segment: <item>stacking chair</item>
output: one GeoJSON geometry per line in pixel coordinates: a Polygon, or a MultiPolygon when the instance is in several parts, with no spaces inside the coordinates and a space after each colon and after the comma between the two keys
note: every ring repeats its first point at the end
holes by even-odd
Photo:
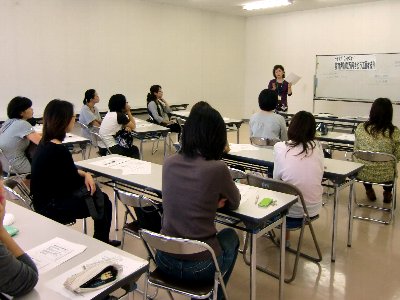
{"type": "Polygon", "coordinates": [[[30,192],[29,188],[25,182],[26,176],[27,176],[31,173],[19,173],[12,163],[7,157],[2,150],[1,148],[0,151],[0,160],[3,166],[3,168],[7,170],[2,172],[5,173],[5,179],[12,179],[18,183],[18,187],[24,195],[28,195],[29,197],[30,192]]]}
{"type": "MultiPolygon", "coordinates": [[[[104,140],[103,136],[99,133],[92,131],[91,130],[92,142],[94,145],[95,146],[99,148],[99,142],[100,142],[106,147],[107,153],[106,155],[111,155],[112,153],[104,140]]],[[[104,148],[103,146],[102,148],[104,148]]],[[[99,154],[100,156],[100,153],[99,154]]]]}
{"type": "Polygon", "coordinates": [[[88,138],[90,140],[88,152],[87,151],[86,157],[89,158],[90,156],[91,149],[93,144],[93,140],[92,131],[87,125],[82,123],[78,121],[75,122],[81,127],[81,130],[84,137],[88,138]]]}
{"type": "Polygon", "coordinates": [[[180,238],[171,237],[145,230],[140,230],[140,235],[149,255],[148,260],[155,262],[156,251],[161,251],[170,254],[194,254],[206,251],[209,252],[216,269],[214,278],[215,279],[209,282],[187,282],[174,279],[160,271],[157,267],[152,271],[149,270],[146,275],[144,299],[147,299],[147,291],[149,285],[166,290],[172,300],[174,299],[171,293],[172,292],[178,293],[196,299],[207,299],[213,292],[213,299],[217,300],[218,287],[222,288],[225,299],[229,300],[226,290],[216,256],[212,248],[204,242],[180,238]]]}
{"type": "Polygon", "coordinates": [[[138,195],[127,191],[115,188],[114,191],[116,194],[117,198],[121,201],[125,208],[124,218],[124,222],[122,235],[121,250],[124,246],[125,235],[127,234],[136,238],[140,238],[139,230],[144,228],[149,229],[160,230],[161,224],[161,214],[158,208],[156,203],[152,200],[142,195],[138,195]],[[148,213],[149,218],[153,217],[160,221],[159,228],[155,229],[159,226],[153,226],[146,224],[141,220],[142,216],[146,216],[148,213]],[[135,217],[132,211],[132,207],[135,211],[136,216],[135,217]],[[130,223],[128,220],[128,216],[130,216],[132,220],[130,223]],[[151,228],[145,228],[147,227],[153,227],[151,228]]]}
{"type": "MultiPolygon", "coordinates": [[[[398,176],[397,171],[397,161],[396,157],[392,154],[377,152],[358,150],[353,152],[352,157],[351,155],[353,161],[363,162],[371,164],[376,163],[383,163],[392,164],[394,169],[393,176],[393,197],[390,208],[373,205],[358,203],[356,199],[356,193],[354,188],[354,201],[357,206],[361,208],[365,208],[372,209],[384,212],[389,213],[389,216],[387,220],[360,216],[358,215],[353,215],[353,218],[371,221],[376,222],[387,225],[391,223],[394,215],[394,211],[396,207],[396,201],[397,179],[398,176]]],[[[372,184],[373,185],[387,186],[391,186],[392,184],[372,182],[364,181],[356,178],[356,182],[372,184]]]]}
{"type": "MultiPolygon", "coordinates": [[[[300,190],[295,186],[289,183],[278,180],[256,176],[249,173],[248,178],[249,185],[297,196],[302,205],[304,212],[303,218],[302,219],[298,226],[294,227],[287,226],[288,231],[300,230],[300,233],[296,249],[287,247],[286,250],[296,255],[291,277],[285,278],[285,282],[288,283],[292,282],[295,278],[297,273],[298,263],[300,256],[301,256],[314,262],[320,262],[322,259],[322,255],[315,233],[312,222],[318,219],[319,215],[312,217],[309,216],[303,196],[300,190]],[[305,228],[307,226],[309,227],[313,242],[318,255],[317,257],[301,252],[305,228]]],[[[266,269],[262,269],[267,273],[279,279],[279,274],[278,274],[266,269]]],[[[268,235],[276,245],[278,243],[275,239],[274,234],[268,235]]],[[[244,255],[246,255],[248,244],[246,241],[244,249],[244,255]]]]}
{"type": "Polygon", "coordinates": [[[4,182],[4,188],[11,194],[15,196],[18,201],[25,207],[31,210],[35,210],[33,208],[32,199],[28,191],[25,186],[22,186],[20,182],[12,178],[6,178],[4,182]]]}
{"type": "Polygon", "coordinates": [[[263,147],[272,148],[276,143],[280,141],[279,139],[272,139],[261,137],[250,137],[250,141],[252,145],[260,147],[263,147]]]}

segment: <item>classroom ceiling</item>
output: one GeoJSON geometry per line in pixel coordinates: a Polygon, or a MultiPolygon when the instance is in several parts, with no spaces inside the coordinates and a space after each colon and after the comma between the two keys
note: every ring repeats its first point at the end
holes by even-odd
{"type": "Polygon", "coordinates": [[[171,5],[182,6],[211,11],[225,14],[241,16],[248,16],[263,15],[284,13],[296,11],[301,11],[322,8],[362,3],[382,1],[383,0],[293,0],[293,4],[285,7],[252,11],[246,11],[242,9],[241,5],[245,3],[256,1],[257,0],[142,0],[147,2],[162,3],[171,5]]]}

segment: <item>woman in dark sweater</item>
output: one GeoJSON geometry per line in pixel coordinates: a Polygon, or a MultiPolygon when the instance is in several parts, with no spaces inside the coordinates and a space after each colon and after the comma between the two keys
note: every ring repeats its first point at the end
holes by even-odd
{"type": "MultiPolygon", "coordinates": [[[[226,164],[220,160],[227,142],[227,137],[225,124],[220,114],[208,104],[204,102],[199,102],[193,107],[185,125],[182,136],[182,147],[179,153],[168,158],[163,165],[163,213],[161,233],[169,236],[193,239],[205,242],[211,246],[215,252],[226,284],[235,264],[239,242],[236,232],[228,227],[217,233],[214,221],[217,209],[224,207],[231,209],[238,208],[240,201],[240,194],[232,179],[226,164]]],[[[174,256],[159,252],[156,257],[158,267],[167,274],[180,280],[210,280],[214,278],[215,269],[211,258],[203,253],[192,255],[174,256]]],[[[222,296],[219,291],[218,296],[222,296]]]]}
{"type": "Polygon", "coordinates": [[[67,132],[71,131],[75,123],[75,116],[73,112],[73,105],[67,101],[59,100],[51,100],[45,108],[43,119],[43,136],[32,162],[31,187],[34,208],[39,213],[58,222],[65,224],[72,222],[79,219],[91,216],[85,198],[90,195],[104,205],[103,212],[98,218],[94,219],[94,238],[118,247],[120,241],[109,241],[109,235],[111,220],[112,207],[107,195],[100,190],[96,185],[91,174],[77,169],[75,165],[71,154],[66,147],[62,144],[67,132]],[[86,189],[88,194],[83,193],[86,189]]]}
{"type": "MultiPolygon", "coordinates": [[[[2,299],[2,293],[18,297],[30,292],[35,286],[38,281],[38,271],[35,264],[29,256],[25,253],[8,233],[3,225],[3,221],[5,214],[5,210],[6,202],[4,196],[3,182],[0,178],[0,299],[2,299]]],[[[0,162],[0,174],[2,174],[2,167],[0,162]]]]}

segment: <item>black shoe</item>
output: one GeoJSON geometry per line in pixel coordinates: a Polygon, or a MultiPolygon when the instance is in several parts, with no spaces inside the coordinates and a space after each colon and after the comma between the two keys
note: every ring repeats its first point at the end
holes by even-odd
{"type": "Polygon", "coordinates": [[[106,243],[108,244],[115,247],[119,247],[121,245],[121,241],[115,240],[110,240],[106,243]]]}

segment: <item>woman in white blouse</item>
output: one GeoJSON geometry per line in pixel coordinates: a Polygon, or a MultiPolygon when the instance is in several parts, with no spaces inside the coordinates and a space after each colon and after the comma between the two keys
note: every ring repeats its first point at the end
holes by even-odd
{"type": "MultiPolygon", "coordinates": [[[[323,189],[321,183],[324,171],[323,161],[324,157],[321,145],[315,140],[316,128],[316,123],[314,117],[311,113],[304,111],[299,111],[292,119],[288,129],[288,142],[279,142],[274,145],[274,165],[273,178],[281,180],[293,184],[302,192],[310,218],[319,214],[322,204],[322,197],[323,189]]],[[[297,202],[289,210],[287,217],[287,228],[296,227],[300,224],[304,212],[301,203],[297,202]]],[[[287,235],[287,241],[290,236],[287,235]]]]}

